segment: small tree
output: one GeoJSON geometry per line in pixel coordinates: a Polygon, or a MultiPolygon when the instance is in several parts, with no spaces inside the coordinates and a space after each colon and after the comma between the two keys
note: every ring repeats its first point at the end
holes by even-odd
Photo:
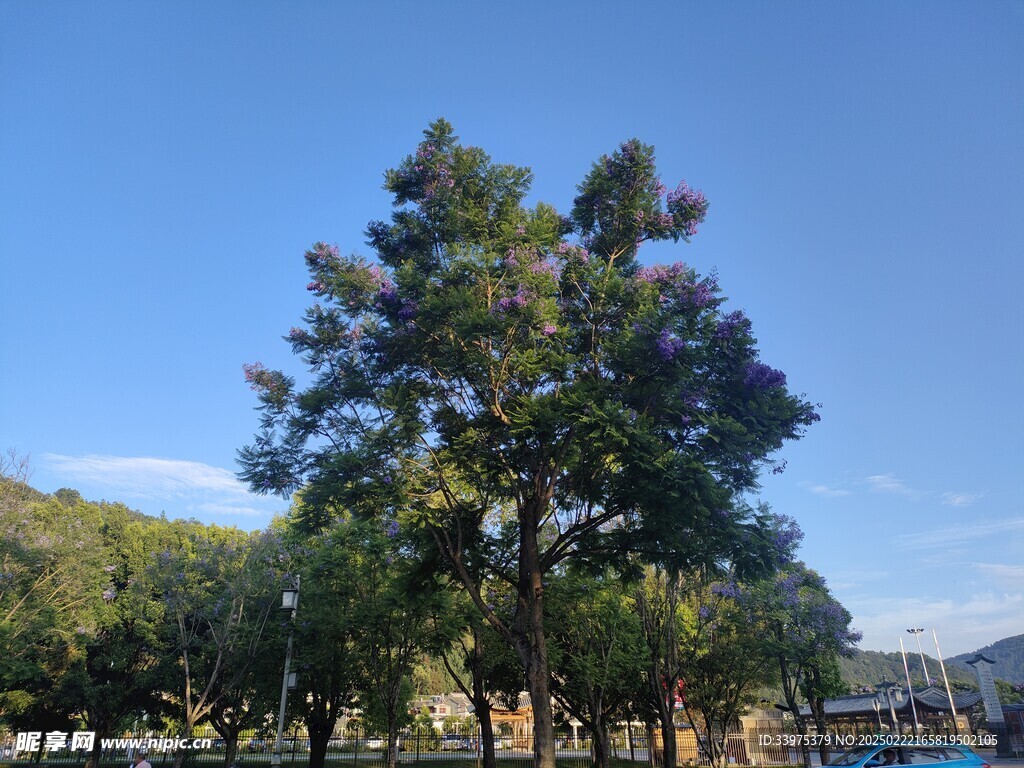
{"type": "Polygon", "coordinates": [[[294,631],[293,668],[296,672],[298,688],[289,698],[292,712],[305,723],[310,741],[310,768],[322,768],[332,734],[342,713],[352,705],[360,675],[359,659],[355,646],[357,634],[365,630],[358,625],[357,591],[354,582],[359,573],[354,569],[350,538],[336,530],[310,536],[296,529],[290,520],[286,539],[288,548],[293,554],[293,567],[302,574],[301,610],[294,631]]]}
{"type": "MultiPolygon", "coordinates": [[[[238,530],[175,520],[169,531],[175,543],[158,555],[155,575],[165,597],[171,641],[181,666],[177,694],[181,707],[183,736],[189,736],[198,723],[209,716],[217,702],[238,688],[256,656],[266,623],[277,595],[280,573],[273,568],[277,546],[260,547],[260,541],[238,530]]],[[[178,752],[174,768],[180,768],[185,753],[178,752]]]]}
{"type": "Polygon", "coordinates": [[[398,738],[400,729],[411,721],[409,706],[412,696],[411,673],[414,662],[428,642],[428,617],[438,612],[437,602],[443,598],[431,576],[418,572],[419,559],[408,538],[401,534],[400,525],[393,520],[382,526],[379,521],[348,521],[334,527],[331,544],[337,564],[344,563],[344,572],[351,583],[352,594],[353,650],[361,672],[357,685],[359,705],[368,728],[383,729],[387,739],[387,767],[395,768],[398,757],[398,738]]]}
{"type": "MultiPolygon", "coordinates": [[[[775,577],[760,584],[752,594],[750,604],[765,632],[763,640],[765,651],[777,664],[787,706],[793,715],[798,733],[807,735],[807,719],[800,713],[801,698],[805,696],[819,733],[825,733],[827,725],[824,719],[824,699],[843,692],[843,687],[836,674],[837,657],[851,655],[862,634],[850,628],[851,615],[831,594],[823,578],[802,563],[794,563],[779,572],[775,577]]],[[[810,766],[810,751],[806,741],[802,741],[802,756],[805,766],[810,766]]],[[[820,750],[824,765],[828,763],[829,749],[823,741],[820,750]]]]}
{"type": "Polygon", "coordinates": [[[608,768],[611,756],[609,726],[625,715],[627,702],[638,693],[638,684],[648,667],[647,649],[639,619],[623,586],[609,572],[596,577],[576,574],[553,580],[551,591],[551,614],[548,621],[548,630],[553,645],[553,690],[556,700],[590,732],[594,764],[599,768],[608,768]]]}
{"type": "Polygon", "coordinates": [[[752,614],[743,604],[742,587],[731,580],[709,582],[698,577],[687,594],[685,618],[680,653],[682,675],[685,681],[684,710],[692,726],[703,731],[709,759],[712,765],[721,766],[726,764],[727,735],[747,706],[753,703],[757,689],[772,684],[777,678],[760,636],[761,629],[752,619],[752,614]]]}

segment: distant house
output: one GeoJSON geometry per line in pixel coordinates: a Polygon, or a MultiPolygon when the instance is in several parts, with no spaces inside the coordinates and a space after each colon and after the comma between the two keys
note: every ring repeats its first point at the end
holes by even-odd
{"type": "Polygon", "coordinates": [[[446,719],[450,717],[463,717],[473,713],[474,709],[467,696],[461,692],[416,697],[411,704],[411,712],[416,713],[421,713],[425,707],[431,715],[434,727],[442,731],[446,719]]]}

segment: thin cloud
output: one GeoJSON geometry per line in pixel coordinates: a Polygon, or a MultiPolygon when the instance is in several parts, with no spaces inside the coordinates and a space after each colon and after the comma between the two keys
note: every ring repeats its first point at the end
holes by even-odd
{"type": "Polygon", "coordinates": [[[947,492],[942,495],[942,504],[947,506],[960,507],[964,507],[969,506],[981,498],[983,494],[961,493],[947,492]]]}
{"type": "Polygon", "coordinates": [[[42,459],[46,467],[70,485],[87,484],[108,498],[123,500],[143,500],[156,503],[170,503],[184,509],[216,516],[223,515],[261,516],[270,514],[266,499],[250,492],[229,470],[193,461],[142,457],[124,457],[104,455],[69,456],[45,453],[42,459]]]}
{"type": "Polygon", "coordinates": [[[984,575],[1007,586],[1024,589],[1024,565],[1011,565],[980,563],[973,563],[974,567],[984,575]]]}
{"type": "Polygon", "coordinates": [[[267,513],[249,506],[231,504],[209,503],[204,503],[190,507],[188,509],[213,515],[238,516],[262,516],[267,513]]]}
{"type": "MultiPolygon", "coordinates": [[[[914,626],[935,628],[945,657],[975,650],[1001,638],[1020,633],[1019,617],[1024,611],[1024,593],[999,594],[991,593],[980,593],[971,596],[965,601],[943,600],[931,601],[915,598],[887,598],[875,596],[843,600],[844,604],[853,614],[853,626],[865,633],[860,648],[876,650],[898,650],[898,637],[906,637],[904,628],[914,626]]],[[[926,647],[932,644],[930,628],[921,641],[926,647]]]]}
{"type": "Polygon", "coordinates": [[[961,525],[917,533],[900,535],[893,540],[896,547],[903,549],[921,549],[937,547],[948,547],[963,543],[967,540],[990,537],[1024,530],[1024,517],[987,522],[981,521],[966,521],[961,525]]]}
{"type": "Polygon", "coordinates": [[[882,475],[875,475],[865,478],[864,482],[872,492],[882,493],[912,497],[917,497],[920,493],[908,487],[891,473],[887,473],[882,475]]]}
{"type": "Polygon", "coordinates": [[[831,498],[841,497],[850,495],[850,491],[844,489],[832,488],[823,484],[807,483],[803,483],[803,486],[810,492],[816,495],[831,498]]]}

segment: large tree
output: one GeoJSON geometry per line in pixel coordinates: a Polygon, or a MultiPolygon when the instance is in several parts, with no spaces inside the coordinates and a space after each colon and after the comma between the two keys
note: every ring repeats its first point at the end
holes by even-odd
{"type": "Polygon", "coordinates": [[[715,276],[702,277],[685,265],[642,267],[636,253],[645,241],[690,239],[707,212],[705,196],[683,183],[668,192],[656,174],[652,149],[633,139],[597,162],[579,187],[569,217],[544,204],[522,206],[532,177],[527,168],[494,164],[481,149],[460,145],[448,122],[431,124],[416,152],[384,177],[396,207],[389,222],[370,222],[367,233],[377,264],[317,242],[306,255],[316,302],[288,337],[315,377],[301,392],[287,375],[253,364],[246,375],[262,399],[263,430],[241,454],[243,476],[255,490],[289,493],[303,486],[309,527],[319,527],[346,509],[362,515],[394,514],[427,530],[488,622],[516,649],[526,671],[535,717],[536,764],[553,768],[555,755],[544,612],[545,574],[566,559],[702,539],[710,545],[736,538],[747,523],[734,511],[736,494],[750,489],[772,453],[818,417],[812,405],[788,392],[784,375],[759,360],[749,321],[739,312],[724,313],[715,276]],[[504,621],[490,608],[481,581],[502,578],[517,590],[512,620],[504,621]],[[466,553],[488,552],[486,568],[468,566],[466,553]]]}

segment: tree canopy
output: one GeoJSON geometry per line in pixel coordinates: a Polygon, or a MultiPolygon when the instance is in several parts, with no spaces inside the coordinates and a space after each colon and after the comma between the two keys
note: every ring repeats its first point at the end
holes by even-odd
{"type": "Polygon", "coordinates": [[[728,554],[771,560],[786,543],[778,523],[739,504],[739,494],[754,489],[762,467],[780,468],[771,454],[819,418],[812,404],[789,392],[784,374],[760,360],[749,320],[739,311],[725,312],[716,278],[684,265],[642,266],[636,252],[646,241],[686,241],[695,234],[709,207],[704,195],[683,182],[670,192],[657,176],[652,148],[632,139],[593,164],[565,217],[550,205],[522,206],[533,176],[527,168],[493,163],[481,149],[460,144],[446,120],[429,126],[415,153],[384,175],[396,207],[389,222],[371,221],[366,232],[376,263],[318,241],[306,254],[315,302],[288,338],[315,378],[301,390],[290,376],[253,364],[245,370],[263,409],[262,431],[241,453],[242,476],[256,491],[289,493],[302,487],[308,526],[319,529],[346,510],[428,530],[483,614],[520,654],[534,700],[538,762],[548,768],[554,761],[543,614],[544,576],[566,559],[608,558],[639,551],[651,559],[702,560],[728,554]],[[510,624],[492,612],[469,558],[486,558],[489,574],[513,584],[519,598],[510,624]]]}

